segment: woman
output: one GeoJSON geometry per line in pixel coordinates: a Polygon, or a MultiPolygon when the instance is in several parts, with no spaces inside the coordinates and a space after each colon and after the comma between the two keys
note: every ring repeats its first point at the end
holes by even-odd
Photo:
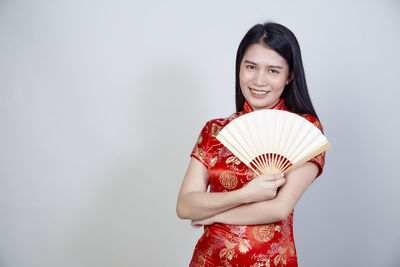
{"type": "Polygon", "coordinates": [[[273,176],[263,175],[255,178],[252,171],[215,138],[219,131],[232,120],[246,113],[261,109],[272,109],[285,110],[299,114],[313,123],[322,130],[308,93],[298,42],[292,32],[284,26],[274,23],[257,24],[249,30],[239,45],[236,61],[236,113],[227,118],[212,120],[206,123],[191,154],[191,159],[180,190],[177,206],[178,218],[192,220],[192,227],[204,226],[204,231],[195,248],[190,266],[298,266],[293,236],[293,210],[298,200],[315,178],[321,174],[324,164],[324,154],[319,155],[285,175],[281,174],[273,176]],[[210,184],[210,192],[206,191],[210,184]]]}

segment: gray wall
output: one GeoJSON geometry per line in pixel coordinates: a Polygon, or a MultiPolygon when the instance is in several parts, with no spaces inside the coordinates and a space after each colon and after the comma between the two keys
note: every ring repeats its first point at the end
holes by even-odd
{"type": "Polygon", "coordinates": [[[209,119],[227,116],[234,112],[234,58],[238,43],[250,26],[268,19],[282,23],[294,31],[300,42],[311,95],[327,135],[334,147],[327,153],[325,173],[313,184],[298,203],[295,214],[295,235],[300,266],[399,266],[400,231],[398,155],[399,148],[399,85],[400,5],[398,1],[230,1],[146,1],[13,1],[1,0],[0,5],[0,267],[127,266],[187,266],[201,230],[191,228],[188,221],[179,221],[175,214],[175,206],[178,190],[189,160],[189,154],[204,123],[209,119]]]}

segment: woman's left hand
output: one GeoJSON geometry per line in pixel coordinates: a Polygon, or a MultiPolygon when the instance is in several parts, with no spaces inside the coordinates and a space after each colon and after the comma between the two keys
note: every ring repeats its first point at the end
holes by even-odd
{"type": "Polygon", "coordinates": [[[215,221],[213,217],[211,217],[206,219],[200,220],[192,220],[191,222],[191,226],[194,228],[199,228],[203,226],[204,225],[210,225],[214,223],[215,223],[215,221]]]}

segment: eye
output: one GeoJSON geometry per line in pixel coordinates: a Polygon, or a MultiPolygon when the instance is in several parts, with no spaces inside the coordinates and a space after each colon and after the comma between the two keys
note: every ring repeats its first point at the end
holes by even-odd
{"type": "Polygon", "coordinates": [[[279,73],[279,71],[275,69],[270,69],[269,72],[275,74],[279,73]]]}
{"type": "Polygon", "coordinates": [[[255,70],[257,68],[253,65],[246,65],[246,68],[251,70],[255,70]]]}

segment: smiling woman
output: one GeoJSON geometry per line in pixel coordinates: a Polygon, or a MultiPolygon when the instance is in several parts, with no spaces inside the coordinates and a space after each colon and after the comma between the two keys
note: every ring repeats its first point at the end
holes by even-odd
{"type": "Polygon", "coordinates": [[[177,213],[180,218],[192,220],[192,227],[204,226],[204,233],[195,247],[190,266],[297,266],[297,258],[293,235],[293,210],[299,199],[314,179],[322,173],[325,156],[324,152],[286,174],[255,176],[254,172],[250,169],[215,138],[220,130],[233,120],[244,114],[261,109],[273,109],[293,112],[307,119],[322,131],[321,127],[308,94],[299,46],[295,37],[291,31],[282,25],[274,23],[257,24],[247,32],[239,46],[236,61],[236,112],[227,118],[211,120],[204,127],[191,154],[191,159],[178,196],[177,213]],[[210,185],[210,192],[206,191],[210,185]]]}
{"type": "Polygon", "coordinates": [[[261,43],[259,43],[250,45],[247,49],[241,64],[239,77],[241,90],[248,103],[252,106],[254,110],[266,108],[270,108],[276,104],[279,100],[285,87],[291,79],[291,75],[289,71],[289,66],[285,59],[276,52],[261,43]]]}

